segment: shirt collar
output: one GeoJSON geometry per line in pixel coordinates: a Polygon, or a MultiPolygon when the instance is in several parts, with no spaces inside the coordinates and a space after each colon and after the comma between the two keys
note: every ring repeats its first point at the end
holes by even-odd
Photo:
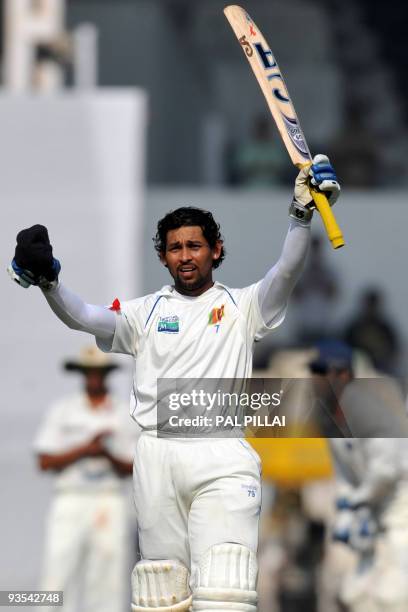
{"type": "Polygon", "coordinates": [[[157,295],[160,296],[181,298],[187,301],[191,301],[195,300],[199,301],[204,300],[214,295],[217,291],[222,290],[226,290],[226,286],[216,280],[212,286],[206,291],[202,294],[198,296],[186,296],[177,292],[173,286],[167,285],[161,288],[157,295]]]}

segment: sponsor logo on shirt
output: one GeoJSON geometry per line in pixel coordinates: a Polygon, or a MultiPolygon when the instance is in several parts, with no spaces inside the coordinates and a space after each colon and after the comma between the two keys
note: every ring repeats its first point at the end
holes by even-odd
{"type": "Polygon", "coordinates": [[[213,308],[210,313],[209,316],[209,325],[216,325],[220,323],[225,314],[224,309],[225,309],[225,305],[224,304],[219,308],[213,308]]]}
{"type": "Polygon", "coordinates": [[[172,315],[174,316],[162,317],[159,320],[157,330],[158,332],[169,333],[179,333],[179,317],[176,315],[172,315]]]}

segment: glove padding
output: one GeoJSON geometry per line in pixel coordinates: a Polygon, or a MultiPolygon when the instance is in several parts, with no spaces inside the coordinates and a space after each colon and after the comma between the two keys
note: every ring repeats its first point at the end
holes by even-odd
{"type": "Polygon", "coordinates": [[[366,506],[354,508],[343,498],[337,501],[338,514],[332,532],[332,540],[342,542],[357,552],[362,553],[368,553],[374,549],[378,530],[377,522],[374,518],[370,509],[366,506]]]}
{"type": "Polygon", "coordinates": [[[334,168],[326,155],[318,154],[313,159],[309,172],[310,182],[312,186],[325,193],[330,205],[333,206],[336,202],[340,194],[341,189],[337,180],[337,176],[334,168]]]}
{"type": "Polygon", "coordinates": [[[313,159],[312,164],[301,169],[295,181],[294,200],[300,205],[311,210],[316,209],[310,191],[311,186],[325,193],[330,205],[332,207],[340,195],[340,186],[334,169],[326,155],[318,154],[313,159]]]}
{"type": "Polygon", "coordinates": [[[8,270],[12,278],[22,286],[26,288],[32,285],[38,285],[44,288],[48,288],[57,280],[61,267],[60,262],[53,257],[52,248],[49,240],[48,231],[46,227],[37,224],[27,229],[20,231],[17,236],[17,245],[15,251],[15,256],[8,270]]]}

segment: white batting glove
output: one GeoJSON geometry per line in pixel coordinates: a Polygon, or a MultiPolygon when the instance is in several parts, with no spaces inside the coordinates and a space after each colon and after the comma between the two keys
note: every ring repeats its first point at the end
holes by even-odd
{"type": "Polygon", "coordinates": [[[325,193],[330,205],[333,206],[339,196],[340,188],[335,171],[327,156],[322,154],[319,154],[314,157],[311,166],[308,165],[301,169],[295,181],[294,197],[289,209],[290,216],[294,218],[300,223],[306,225],[310,223],[315,205],[310,190],[311,186],[325,193]]]}
{"type": "Polygon", "coordinates": [[[309,170],[310,181],[313,186],[314,187],[325,193],[330,205],[333,206],[337,200],[339,196],[341,188],[338,182],[335,170],[327,156],[323,154],[318,154],[313,159],[312,164],[309,170]]]}

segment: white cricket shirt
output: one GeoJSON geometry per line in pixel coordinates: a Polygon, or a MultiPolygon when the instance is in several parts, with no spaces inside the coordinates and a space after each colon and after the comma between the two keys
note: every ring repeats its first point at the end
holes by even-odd
{"type": "MultiPolygon", "coordinates": [[[[34,450],[40,454],[58,454],[67,452],[86,443],[99,434],[108,431],[112,433],[105,442],[109,451],[120,460],[132,462],[137,437],[135,432],[129,424],[127,412],[127,407],[124,403],[109,397],[104,404],[96,409],[92,409],[84,393],[79,393],[62,399],[52,405],[41,426],[34,443],[34,450]]],[[[105,457],[85,457],[68,466],[56,474],[55,482],[57,490],[70,491],[110,490],[120,489],[123,485],[123,480],[116,473],[109,459],[105,457]]]]}
{"type": "Polygon", "coordinates": [[[217,282],[208,290],[197,298],[180,295],[172,286],[166,286],[156,293],[122,303],[117,315],[116,328],[112,346],[107,346],[105,340],[97,339],[98,346],[105,351],[132,355],[135,359],[135,367],[131,405],[131,415],[142,429],[157,429],[157,378],[190,379],[219,378],[238,379],[250,377],[252,370],[252,350],[254,342],[276,327],[283,321],[285,313],[280,313],[268,327],[262,318],[258,303],[258,291],[260,282],[241,289],[231,289],[217,282]]]}

